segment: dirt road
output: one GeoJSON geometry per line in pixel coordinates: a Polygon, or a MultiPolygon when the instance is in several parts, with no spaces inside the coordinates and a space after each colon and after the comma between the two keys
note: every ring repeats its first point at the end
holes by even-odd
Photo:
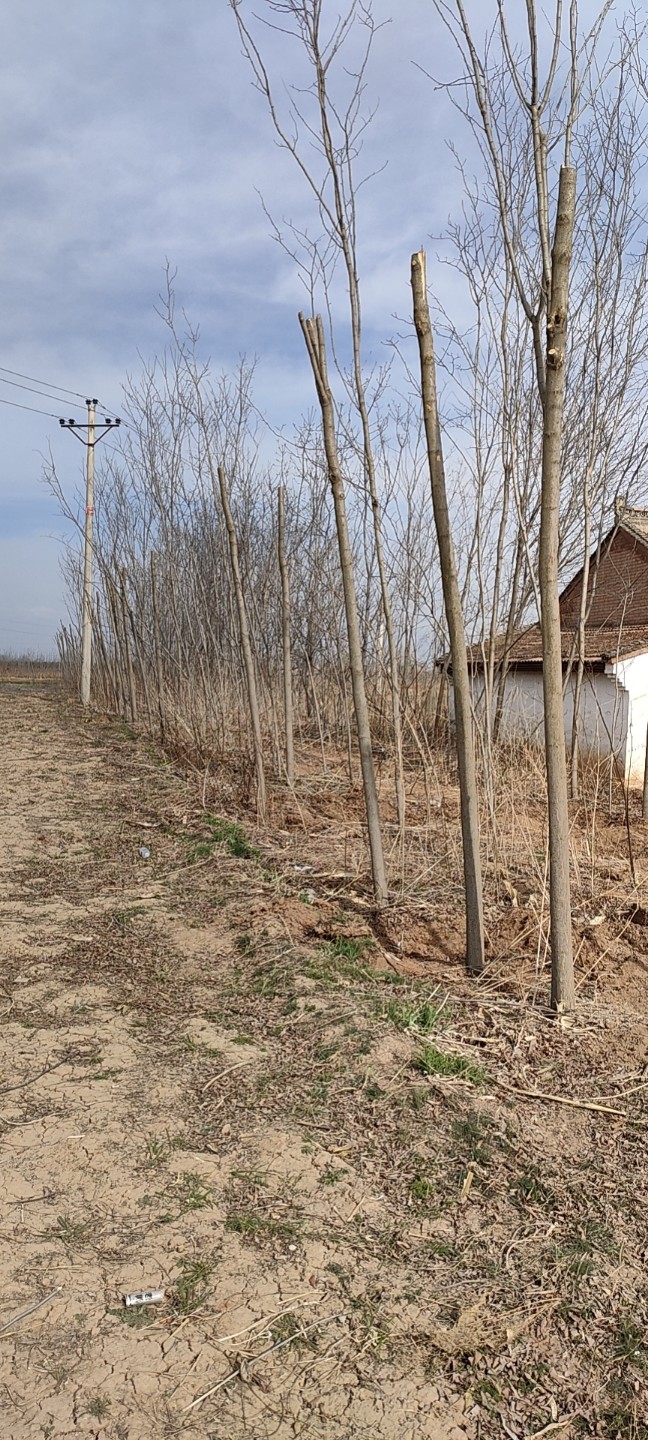
{"type": "Polygon", "coordinates": [[[281,864],[225,817],[205,817],[181,776],[119,723],[83,718],[53,687],[3,682],[0,686],[0,1107],[1,1180],[0,1433],[5,1440],[83,1436],[106,1440],[151,1440],[179,1436],[437,1440],[543,1433],[644,1435],[643,1402],[635,1383],[645,1359],[646,1178],[643,1163],[645,1020],[588,1012],[575,1039],[508,1001],[485,996],[480,1009],[460,975],[448,1001],[440,977],[401,986],[392,969],[374,972],[372,950],[337,904],[298,892],[299,843],[287,840],[281,864]],[[540,1104],[505,1092],[523,1085],[568,1096],[607,1096],[608,1112],[540,1104]],[[166,1291],[160,1306],[125,1309],[122,1295],[152,1286],[166,1291]]]}

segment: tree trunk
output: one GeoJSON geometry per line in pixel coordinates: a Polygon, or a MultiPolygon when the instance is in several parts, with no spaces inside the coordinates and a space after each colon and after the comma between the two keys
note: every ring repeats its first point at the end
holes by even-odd
{"type": "Polygon", "coordinates": [[[282,641],[286,766],[287,781],[291,788],[294,784],[295,773],[294,754],[294,738],[290,610],[290,582],[285,551],[285,490],[282,485],[278,491],[278,560],[281,580],[282,602],[282,641]]]}
{"type": "Polygon", "coordinates": [[[138,712],[135,680],[131,645],[129,635],[129,609],[126,590],[126,573],[123,569],[120,576],[121,580],[121,611],[128,690],[130,714],[131,723],[136,726],[138,718],[138,712]]]}
{"type": "Polygon", "coordinates": [[[544,716],[549,830],[549,878],[552,969],[551,1004],[556,1011],[572,1009],[575,1002],[570,895],[570,840],[562,676],[561,627],[558,588],[559,513],[561,480],[561,451],[565,382],[565,359],[570,265],[575,213],[576,171],[570,167],[561,167],[546,330],[546,378],[543,405],[544,416],[539,567],[543,663],[544,716]]]}
{"type": "Polygon", "coordinates": [[[151,581],[151,599],[156,677],[158,716],[161,745],[165,744],[164,681],[160,637],[158,602],[157,589],[157,555],[152,551],[150,559],[151,581]]]}
{"type": "Polygon", "coordinates": [[[267,820],[267,805],[261,729],[254,662],[240,567],[238,544],[229,498],[227,482],[223,467],[218,465],[218,477],[221,499],[229,543],[231,564],[238,615],[240,640],[244,659],[250,715],[252,725],[257,794],[257,813],[260,823],[265,825],[267,820]]]}
{"type": "Polygon", "coordinates": [[[321,411],[324,443],[329,477],[333,498],[342,577],[353,698],[364,791],[374,895],[378,904],[384,904],[388,897],[377,789],[362,657],[362,649],[352,553],[348,530],[344,486],[338,453],[333,396],[329,385],[324,331],[321,316],[307,318],[301,313],[299,319],[311,363],[321,411]]]}
{"type": "Polygon", "coordinates": [[[455,708],[456,738],[459,774],[466,916],[466,956],[468,971],[477,975],[484,969],[484,935],[478,800],[470,684],[463,617],[449,516],[438,409],[434,348],[427,293],[425,251],[412,255],[411,274],[414,319],[419,345],[423,410],[435,524],[438,541],[445,609],[450,640],[455,708]]]}

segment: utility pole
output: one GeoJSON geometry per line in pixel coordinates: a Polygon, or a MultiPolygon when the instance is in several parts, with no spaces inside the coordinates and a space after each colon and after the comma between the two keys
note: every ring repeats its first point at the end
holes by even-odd
{"type": "Polygon", "coordinates": [[[96,444],[112,429],[120,426],[122,420],[105,417],[99,433],[97,429],[96,418],[97,399],[87,399],[86,403],[88,411],[88,423],[62,418],[58,421],[62,428],[69,429],[86,448],[86,492],[84,534],[84,561],[82,607],[82,645],[81,700],[83,706],[88,708],[90,701],[92,644],[92,609],[94,482],[94,453],[96,444]]]}

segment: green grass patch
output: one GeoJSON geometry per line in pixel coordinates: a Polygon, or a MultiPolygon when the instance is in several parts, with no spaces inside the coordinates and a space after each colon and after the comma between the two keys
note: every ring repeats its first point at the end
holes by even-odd
{"type": "Polygon", "coordinates": [[[145,1328],[156,1320],[155,1306],[141,1306],[123,1307],[111,1309],[107,1313],[117,1318],[128,1327],[135,1329],[145,1328]]]}
{"type": "Polygon", "coordinates": [[[414,1068],[420,1073],[430,1076],[452,1077],[464,1079],[477,1086],[483,1086],[485,1079],[485,1074],[484,1070],[466,1057],[447,1053],[439,1050],[436,1046],[428,1043],[413,1062],[414,1068]]]}
{"type": "Polygon", "coordinates": [[[387,1001],[383,1011],[384,1016],[400,1029],[411,1031],[426,1035],[434,1033],[450,1020],[450,1011],[444,1001],[438,1006],[429,1001],[403,1000],[394,998],[387,1001]]]}
{"type": "Polygon", "coordinates": [[[186,1317],[196,1311],[205,1301],[209,1293],[209,1282],[216,1267],[216,1259],[211,1256],[199,1256],[180,1260],[181,1273],[175,1283],[172,1293],[172,1303],[176,1312],[186,1317]]]}
{"type": "Polygon", "coordinates": [[[213,1187],[208,1184],[197,1174],[190,1172],[186,1172],[180,1176],[178,1185],[183,1213],[211,1207],[213,1203],[213,1187]]]}
{"type": "Polygon", "coordinates": [[[296,1238],[298,1234],[297,1226],[293,1222],[272,1219],[250,1212],[231,1212],[226,1218],[225,1229],[253,1241],[260,1241],[277,1238],[283,1240],[290,1240],[296,1238]]]}
{"type": "Polygon", "coordinates": [[[333,959],[340,959],[353,963],[357,963],[366,951],[373,948],[374,943],[370,937],[355,937],[336,936],[328,945],[329,953],[333,959]]]}
{"type": "Polygon", "coordinates": [[[462,1119],[454,1121],[452,1125],[452,1134],[455,1141],[467,1160],[486,1167],[492,1159],[492,1149],[489,1139],[493,1123],[490,1117],[482,1112],[471,1110],[462,1119]]]}
{"type": "Polygon", "coordinates": [[[556,1198],[552,1189],[543,1180],[539,1164],[530,1164],[523,1169],[517,1177],[513,1180],[511,1188],[514,1199],[521,1205],[537,1204],[549,1208],[555,1204],[556,1198]]]}
{"type": "Polygon", "coordinates": [[[229,854],[237,858],[252,859],[257,858],[258,852],[250,843],[238,823],[207,815],[204,818],[204,823],[209,829],[211,842],[224,844],[229,854]]]}

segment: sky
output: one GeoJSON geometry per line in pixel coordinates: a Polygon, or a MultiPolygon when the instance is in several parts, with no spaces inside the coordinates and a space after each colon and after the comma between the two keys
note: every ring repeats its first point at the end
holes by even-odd
{"type": "MultiPolygon", "coordinates": [[[[168,261],[175,270],[178,302],[201,329],[201,348],[218,369],[234,367],[241,355],[257,356],[256,401],[274,425],[288,424],[313,403],[312,383],[295,314],[306,299],[293,263],[274,241],[258,192],[275,217],[301,222],[309,215],[305,191],[294,165],[275,142],[262,97],[255,91],[228,0],[94,0],[90,7],[79,0],[22,0],[4,13],[0,95],[0,403],[0,457],[0,650],[50,652],[67,604],[58,563],[67,528],[42,480],[43,462],[50,450],[61,482],[70,495],[82,477],[83,450],[54,418],[62,414],[84,419],[84,396],[99,396],[106,413],[119,413],[123,382],[164,346],[164,329],[156,311],[168,261]],[[33,384],[23,376],[74,392],[49,401],[17,386],[33,384]],[[33,413],[16,405],[34,406],[55,416],[33,413]]],[[[361,193],[360,262],[369,360],[378,359],[410,310],[409,255],[441,230],[458,200],[456,169],[446,144],[457,123],[447,100],[415,64],[448,78],[458,70],[455,55],[429,0],[375,0],[376,19],[390,21],[377,35],[367,79],[369,99],[380,104],[366,140],[366,170],[380,170],[361,193]]],[[[265,33],[273,73],[299,78],[294,47],[277,31],[265,33]]],[[[324,0],[324,14],[338,14],[338,0],[324,0]]]]}

